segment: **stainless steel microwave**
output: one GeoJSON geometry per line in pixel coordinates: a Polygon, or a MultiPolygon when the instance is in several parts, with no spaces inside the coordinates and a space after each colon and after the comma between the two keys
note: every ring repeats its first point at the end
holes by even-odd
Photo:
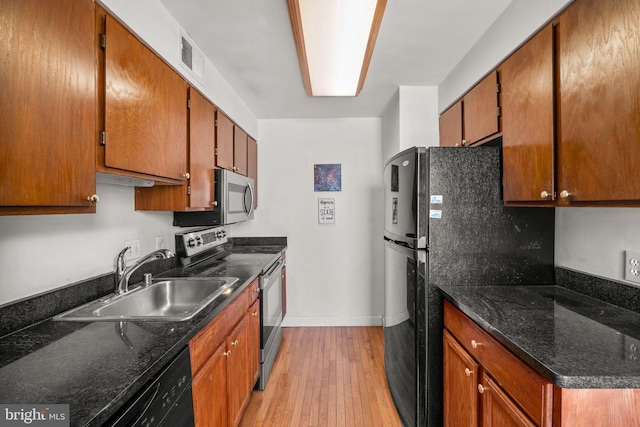
{"type": "Polygon", "coordinates": [[[253,219],[254,215],[254,179],[223,169],[214,169],[214,179],[215,183],[214,187],[216,204],[213,211],[187,212],[174,212],[174,226],[188,227],[193,226],[204,226],[225,225],[253,219]]]}

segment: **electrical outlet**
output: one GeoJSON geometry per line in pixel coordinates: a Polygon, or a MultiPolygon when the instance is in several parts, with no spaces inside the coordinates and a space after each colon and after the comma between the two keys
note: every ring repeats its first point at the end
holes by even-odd
{"type": "Polygon", "coordinates": [[[140,258],[141,255],[140,250],[140,242],[139,238],[134,240],[128,240],[124,242],[125,246],[131,247],[130,248],[125,254],[125,260],[128,261],[140,258]]]}
{"type": "Polygon", "coordinates": [[[636,361],[640,360],[640,340],[634,338],[629,336],[625,336],[625,359],[630,360],[636,361]]]}
{"type": "Polygon", "coordinates": [[[640,284],[640,252],[632,251],[625,251],[625,267],[624,265],[625,272],[624,276],[625,280],[640,284]]]}
{"type": "Polygon", "coordinates": [[[163,236],[156,236],[156,249],[163,249],[166,247],[165,244],[165,237],[163,236]]]}

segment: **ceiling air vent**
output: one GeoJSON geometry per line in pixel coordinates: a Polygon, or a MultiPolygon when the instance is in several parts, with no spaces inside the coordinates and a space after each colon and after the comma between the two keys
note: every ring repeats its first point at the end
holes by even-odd
{"type": "Polygon", "coordinates": [[[181,65],[200,81],[202,82],[204,77],[204,54],[199,50],[195,44],[185,33],[181,32],[180,49],[181,65]]]}

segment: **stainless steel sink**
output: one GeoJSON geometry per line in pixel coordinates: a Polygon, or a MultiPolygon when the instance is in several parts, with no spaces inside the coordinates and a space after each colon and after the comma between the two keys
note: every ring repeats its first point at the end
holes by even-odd
{"type": "Polygon", "coordinates": [[[230,287],[239,279],[234,277],[221,277],[219,278],[167,278],[156,281],[149,285],[136,288],[124,294],[97,300],[55,316],[52,320],[67,321],[111,321],[115,320],[150,321],[180,321],[189,320],[217,298],[227,292],[231,292],[230,287]]]}

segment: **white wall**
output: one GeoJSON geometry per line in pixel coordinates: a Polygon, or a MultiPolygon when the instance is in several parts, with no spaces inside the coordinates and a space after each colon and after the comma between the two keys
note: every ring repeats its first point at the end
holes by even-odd
{"type": "Polygon", "coordinates": [[[389,159],[402,150],[400,148],[400,102],[399,97],[400,93],[399,89],[390,100],[383,114],[382,121],[382,170],[389,159]]]}
{"type": "Polygon", "coordinates": [[[640,208],[556,208],[556,252],[555,257],[556,265],[611,279],[624,281],[624,250],[640,251],[640,208]]]}
{"type": "Polygon", "coordinates": [[[423,86],[418,87],[414,86],[400,86],[399,90],[400,128],[400,151],[415,146],[439,146],[439,122],[437,100],[438,102],[438,88],[434,86],[427,87],[423,86]]]}
{"type": "Polygon", "coordinates": [[[113,271],[114,258],[124,246],[124,240],[140,239],[142,255],[155,249],[155,236],[164,236],[167,249],[175,250],[174,236],[176,228],[172,226],[172,212],[134,212],[134,188],[103,184],[98,184],[97,189],[100,199],[96,214],[70,215],[0,216],[0,304],[6,303],[47,291],[75,282],[113,271]]]}
{"type": "Polygon", "coordinates": [[[391,157],[403,150],[415,146],[439,146],[438,95],[438,88],[422,86],[400,86],[386,107],[382,119],[382,154],[383,166],[391,157]]]}
{"type": "Polygon", "coordinates": [[[439,84],[439,112],[443,111],[484,76],[499,64],[558,12],[573,0],[514,0],[498,19],[478,41],[470,51],[459,63],[451,73],[439,84]]]}
{"type": "Polygon", "coordinates": [[[231,231],[231,236],[288,236],[287,264],[287,316],[284,323],[289,326],[318,325],[380,325],[383,312],[383,223],[380,206],[382,199],[381,118],[339,119],[259,120],[259,206],[253,221],[235,225],[231,231]],[[337,163],[342,164],[342,192],[314,192],[314,164],[337,163]],[[335,198],[336,224],[318,224],[318,200],[321,196],[335,198]]]}

